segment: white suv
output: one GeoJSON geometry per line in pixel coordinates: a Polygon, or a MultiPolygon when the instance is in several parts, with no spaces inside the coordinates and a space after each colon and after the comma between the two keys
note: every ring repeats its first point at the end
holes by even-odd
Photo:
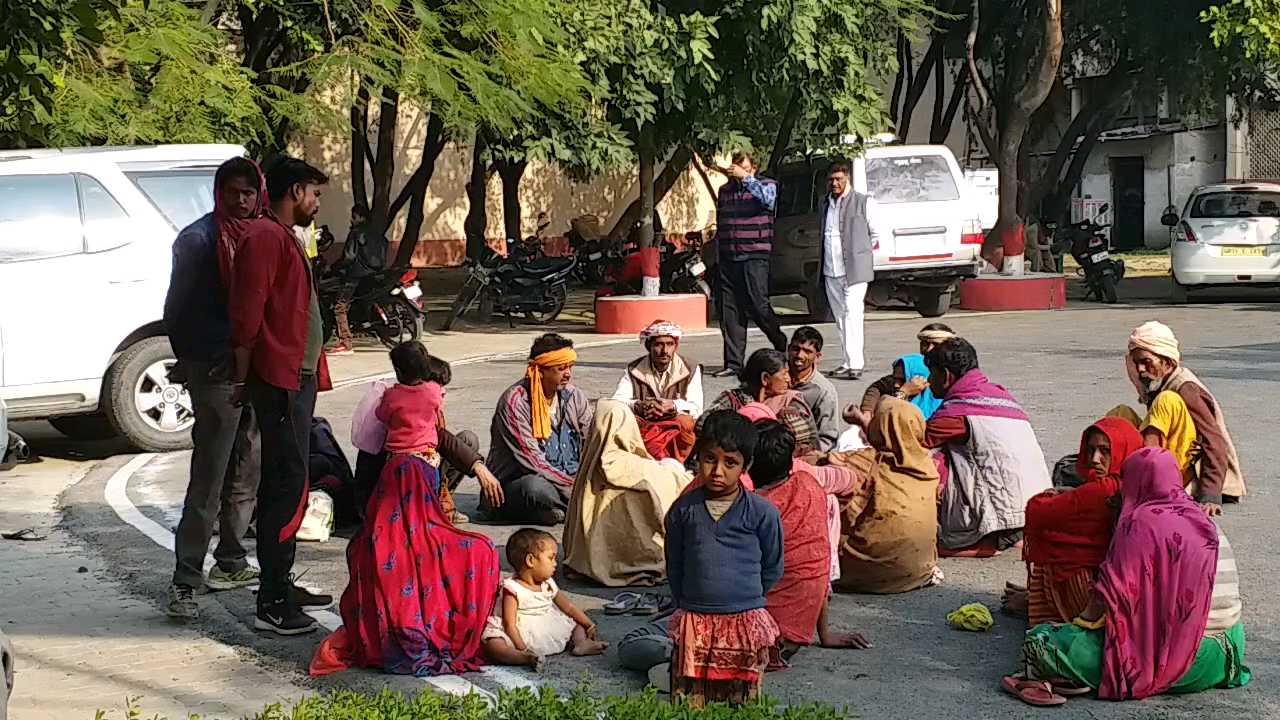
{"type": "MultiPolygon", "coordinates": [[[[918,312],[929,318],[947,313],[957,281],[976,276],[982,263],[979,255],[984,235],[975,193],[949,148],[939,145],[890,145],[866,149],[865,154],[851,162],[853,188],[876,198],[884,235],[873,252],[875,278],[868,298],[902,297],[913,302],[918,312]]],[[[815,157],[805,161],[786,165],[780,171],[778,208],[770,270],[770,295],[800,293],[807,297],[811,313],[827,305],[819,271],[821,249],[819,203],[825,193],[831,158],[815,157]]]]}
{"type": "Polygon", "coordinates": [[[0,152],[0,397],[7,403],[10,419],[47,419],[65,435],[88,439],[120,434],[141,450],[164,451],[189,447],[194,414],[186,389],[167,378],[174,359],[161,319],[172,265],[172,244],[178,230],[211,210],[213,173],[222,162],[245,151],[234,144],[0,152]]]}
{"type": "Polygon", "coordinates": [[[1271,285],[1280,283],[1280,184],[1259,182],[1204,185],[1192,192],[1180,217],[1169,207],[1161,221],[1171,228],[1171,297],[1176,302],[1185,302],[1189,291],[1198,288],[1244,285],[1271,285]]]}

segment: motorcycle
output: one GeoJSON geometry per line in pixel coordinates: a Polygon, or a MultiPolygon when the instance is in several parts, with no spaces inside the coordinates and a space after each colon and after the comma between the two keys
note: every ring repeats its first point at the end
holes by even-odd
{"type": "Polygon", "coordinates": [[[685,294],[701,293],[710,301],[712,292],[706,277],[707,267],[702,257],[702,250],[704,241],[702,232],[697,231],[686,234],[684,249],[674,253],[662,261],[660,273],[662,292],[685,294]]]}
{"type": "MultiPolygon", "coordinates": [[[[1087,289],[1085,300],[1092,298],[1112,305],[1117,302],[1116,286],[1124,278],[1125,268],[1123,261],[1110,257],[1109,244],[1103,232],[1110,224],[1100,224],[1088,219],[1067,226],[1065,236],[1057,241],[1062,247],[1069,247],[1070,254],[1080,267],[1087,289]]],[[[1098,209],[1098,215],[1106,213],[1109,207],[1106,203],[1098,209]]]]}
{"type": "MultiPolygon", "coordinates": [[[[390,270],[359,280],[348,310],[348,321],[353,335],[361,335],[375,338],[389,349],[405,341],[420,340],[424,330],[427,314],[422,290],[415,271],[390,270]]],[[[340,274],[321,278],[319,286],[319,299],[322,309],[326,342],[331,339],[336,330],[336,321],[333,308],[343,287],[348,281],[340,274]]]]}
{"type": "Polygon", "coordinates": [[[621,254],[619,248],[605,239],[599,225],[599,220],[594,216],[585,215],[570,220],[570,230],[567,237],[570,247],[578,261],[573,274],[576,281],[585,287],[598,287],[604,282],[609,271],[620,259],[621,254]]]}
{"type": "Polygon", "coordinates": [[[441,328],[447,332],[454,322],[478,302],[480,314],[487,319],[495,313],[504,314],[511,328],[515,327],[514,314],[523,314],[527,321],[534,324],[549,324],[560,315],[567,301],[568,280],[578,262],[574,257],[564,258],[546,257],[527,262],[516,261],[491,253],[488,258],[478,263],[468,257],[464,264],[469,270],[468,277],[459,291],[441,328]]]}

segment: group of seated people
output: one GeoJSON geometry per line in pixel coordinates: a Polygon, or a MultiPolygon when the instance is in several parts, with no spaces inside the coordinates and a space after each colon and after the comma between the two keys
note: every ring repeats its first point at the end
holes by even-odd
{"type": "MultiPolygon", "coordinates": [[[[488,459],[459,448],[441,426],[440,447],[446,463],[469,469],[482,482],[481,512],[496,519],[538,525],[564,524],[563,561],[568,574],[614,588],[670,582],[676,612],[670,623],[672,692],[689,702],[744,701],[758,693],[764,670],[782,666],[803,646],[868,647],[866,637],[835,632],[826,622],[830,592],[898,594],[943,582],[938,556],[987,557],[1019,546],[1027,563],[1026,583],[1010,583],[1005,605],[1030,619],[1021,673],[1005,678],[1004,689],[1032,704],[1057,704],[1069,695],[1095,691],[1102,697],[1125,698],[1247,683],[1235,572],[1228,545],[1209,517],[1245,492],[1240,467],[1217,400],[1182,364],[1176,338],[1160,323],[1144,324],[1131,335],[1126,367],[1147,413],[1119,407],[1085,431],[1074,471],[1055,487],[1027,413],[1007,390],[987,379],[971,343],[938,323],[919,332],[920,353],[903,356],[843,413],[834,386],[818,370],[824,339],[814,327],[796,330],[785,354],[766,348],[751,354],[735,386],[705,403],[701,367],[679,353],[683,331],[673,323],[657,320],[641,336],[646,353],[627,366],[613,396],[593,403],[571,380],[577,356],[571,340],[551,333],[534,341],[525,377],[502,393],[494,413],[488,459]],[[1204,642],[1156,631],[1176,616],[1204,642]],[[1190,543],[1195,551],[1160,552],[1168,543],[1190,543]],[[1141,571],[1144,563],[1160,565],[1159,577],[1141,571]]],[[[601,650],[592,625],[553,585],[557,551],[549,536],[525,537],[507,553],[518,576],[502,584],[495,549],[486,538],[454,529],[433,450],[426,465],[397,453],[384,463],[362,534],[353,539],[351,584],[342,601],[345,628],[321,646],[314,673],[359,664],[418,674],[469,670],[482,661],[531,664],[541,661],[521,637],[540,627],[555,627],[551,645],[581,653],[601,650]],[[388,582],[411,603],[390,612],[388,582]],[[419,495],[436,510],[408,509],[419,495]]]]}

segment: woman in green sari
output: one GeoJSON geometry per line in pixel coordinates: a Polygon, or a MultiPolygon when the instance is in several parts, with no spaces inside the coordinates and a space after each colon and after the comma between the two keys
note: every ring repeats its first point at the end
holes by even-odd
{"type": "Polygon", "coordinates": [[[1122,508],[1114,537],[1091,593],[1089,607],[1070,624],[1038,625],[1027,632],[1022,651],[1023,675],[1004,677],[1001,688],[1032,705],[1061,705],[1070,696],[1097,692],[1098,698],[1114,700],[1139,699],[1162,693],[1186,693],[1243,686],[1252,678],[1243,661],[1245,643],[1235,563],[1227,540],[1184,491],[1180,469],[1172,456],[1162,449],[1147,449],[1133,455],[1121,469],[1122,508]]]}

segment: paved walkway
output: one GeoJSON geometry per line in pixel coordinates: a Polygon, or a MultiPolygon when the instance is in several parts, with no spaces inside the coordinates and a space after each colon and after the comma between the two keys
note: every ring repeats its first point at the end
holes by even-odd
{"type": "Polygon", "coordinates": [[[157,605],[131,595],[112,581],[103,580],[103,562],[60,529],[51,526],[58,519],[57,495],[81,478],[89,465],[54,459],[0,473],[0,529],[6,532],[31,526],[48,538],[41,542],[0,541],[0,611],[1,627],[14,644],[18,671],[8,716],[17,720],[89,720],[100,708],[114,711],[107,717],[122,717],[126,698],[139,698],[146,718],[158,714],[176,720],[192,713],[207,717],[239,717],[261,710],[266,704],[306,694],[297,676],[287,672],[268,672],[223,644],[166,621],[157,605]]]}

